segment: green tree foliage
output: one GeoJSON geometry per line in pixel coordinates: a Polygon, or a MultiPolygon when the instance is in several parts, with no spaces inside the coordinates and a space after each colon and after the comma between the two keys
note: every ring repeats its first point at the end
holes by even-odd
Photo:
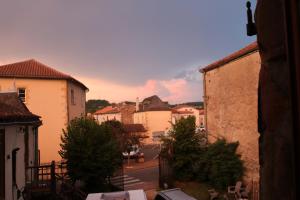
{"type": "Polygon", "coordinates": [[[198,180],[203,182],[207,182],[216,188],[221,189],[225,189],[229,185],[235,185],[236,181],[240,180],[242,178],[244,170],[243,163],[240,158],[240,156],[236,152],[239,144],[238,142],[232,143],[228,143],[224,140],[217,140],[216,142],[208,146],[207,149],[200,154],[198,160],[195,160],[194,169],[195,174],[198,180]]]}
{"type": "Polygon", "coordinates": [[[140,141],[142,138],[138,135],[133,134],[126,132],[122,123],[116,120],[110,120],[103,123],[105,125],[110,127],[112,131],[112,133],[117,140],[122,151],[124,152],[127,150],[128,146],[128,144],[133,145],[140,145],[140,141]]]}
{"type": "Polygon", "coordinates": [[[86,188],[88,192],[93,192],[98,191],[106,185],[106,176],[112,176],[115,171],[121,167],[122,163],[122,156],[120,148],[116,139],[113,134],[113,131],[111,126],[107,124],[99,125],[94,121],[88,118],[80,117],[82,118],[77,118],[71,121],[66,130],[63,130],[63,134],[61,138],[61,149],[59,153],[64,160],[66,160],[68,173],[70,177],[73,181],[80,180],[86,184],[86,188]]]}
{"type": "Polygon", "coordinates": [[[89,113],[93,113],[97,110],[103,107],[110,105],[110,103],[106,100],[98,100],[92,99],[94,100],[88,100],[86,103],[86,112],[89,113]]]}
{"type": "Polygon", "coordinates": [[[198,134],[196,134],[195,127],[196,129],[195,122],[195,117],[188,117],[187,119],[183,118],[178,121],[172,125],[172,129],[169,133],[169,138],[164,140],[164,145],[165,149],[162,151],[168,151],[167,149],[171,147],[172,151],[171,164],[173,168],[176,178],[182,180],[189,180],[193,178],[193,174],[192,171],[193,167],[193,163],[197,160],[200,152],[201,151],[199,143],[200,143],[198,134]]]}
{"type": "Polygon", "coordinates": [[[168,137],[162,138],[163,144],[161,155],[168,159],[170,161],[174,176],[177,180],[196,180],[208,183],[212,186],[219,189],[224,189],[229,185],[235,185],[236,181],[240,180],[243,175],[244,169],[242,160],[240,159],[240,155],[236,152],[239,144],[238,142],[232,143],[228,143],[224,140],[218,140],[212,144],[203,144],[205,135],[201,133],[196,133],[195,128],[195,117],[189,117],[185,119],[183,118],[173,124],[168,137]]]}

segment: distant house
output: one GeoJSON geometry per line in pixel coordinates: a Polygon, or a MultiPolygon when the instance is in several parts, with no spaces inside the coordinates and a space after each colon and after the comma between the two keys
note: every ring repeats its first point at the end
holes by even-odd
{"type": "Polygon", "coordinates": [[[256,43],[252,43],[244,48],[224,58],[209,65],[201,70],[203,74],[204,82],[204,94],[205,122],[206,129],[208,133],[208,140],[213,141],[217,138],[225,138],[230,142],[239,141],[239,146],[238,150],[242,157],[246,168],[246,174],[245,178],[248,180],[258,181],[259,177],[258,144],[259,132],[258,134],[257,121],[258,115],[257,110],[258,98],[257,94],[260,65],[260,58],[257,45],[256,43]]]}
{"type": "Polygon", "coordinates": [[[137,124],[143,124],[143,125],[147,131],[147,133],[146,133],[149,138],[144,141],[149,144],[158,142],[157,136],[159,136],[159,134],[165,133],[171,127],[172,113],[167,102],[163,102],[158,96],[155,95],[144,99],[141,103],[137,102],[136,109],[137,109],[135,113],[134,114],[134,123],[137,124]]]}
{"type": "Polygon", "coordinates": [[[96,111],[93,115],[95,120],[100,124],[106,121],[114,120],[122,122],[124,124],[133,124],[133,114],[135,111],[135,104],[130,102],[123,102],[121,103],[105,107],[96,111]]]}
{"type": "Polygon", "coordinates": [[[0,93],[0,199],[3,200],[17,199],[17,189],[23,188],[29,177],[25,169],[26,167],[36,165],[38,164],[38,128],[41,124],[40,117],[31,113],[19,98],[17,93],[0,93]]]}
{"type": "Polygon", "coordinates": [[[186,118],[189,116],[194,116],[195,118],[195,123],[197,127],[204,127],[204,110],[202,109],[197,108],[193,106],[187,105],[179,105],[173,108],[172,109],[172,123],[174,123],[181,118],[186,118]]]}
{"type": "Polygon", "coordinates": [[[58,71],[43,64],[35,60],[28,60],[26,61],[0,66],[0,91],[6,91],[10,90],[18,92],[19,97],[31,111],[41,116],[44,125],[40,127],[39,145],[42,162],[48,162],[52,160],[60,160],[60,156],[58,154],[60,147],[60,138],[62,131],[71,120],[82,115],[85,115],[85,109],[86,93],[88,89],[86,86],[71,76],[58,71]]]}
{"type": "Polygon", "coordinates": [[[121,113],[119,109],[119,108],[111,106],[107,106],[103,108],[96,111],[93,115],[96,121],[100,124],[107,121],[114,120],[122,122],[121,121],[121,113]]]}

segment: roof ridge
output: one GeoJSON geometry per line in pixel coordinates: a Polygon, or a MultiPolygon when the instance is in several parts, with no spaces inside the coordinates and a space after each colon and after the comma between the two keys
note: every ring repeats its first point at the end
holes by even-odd
{"type": "Polygon", "coordinates": [[[68,77],[73,78],[71,75],[61,72],[47,65],[45,65],[45,64],[40,62],[40,61],[33,59],[28,60],[31,61],[38,63],[38,64],[43,66],[44,67],[48,69],[56,72],[65,76],[70,76],[68,77]]]}
{"type": "Polygon", "coordinates": [[[255,41],[236,51],[206,66],[198,70],[203,73],[220,67],[226,64],[244,56],[248,54],[258,50],[258,46],[257,41],[255,41]]]}
{"type": "Polygon", "coordinates": [[[52,79],[64,79],[78,84],[86,90],[88,90],[88,88],[82,83],[74,78],[70,75],[59,71],[54,68],[53,68],[34,59],[28,59],[30,60],[26,60],[18,62],[2,65],[0,67],[0,77],[21,78],[31,78],[52,79]]]}

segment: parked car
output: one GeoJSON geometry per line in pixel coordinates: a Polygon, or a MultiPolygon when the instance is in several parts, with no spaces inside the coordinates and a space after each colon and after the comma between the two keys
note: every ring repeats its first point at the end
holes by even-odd
{"type": "MultiPolygon", "coordinates": [[[[134,145],[130,148],[130,152],[129,154],[130,158],[135,158],[141,153],[140,151],[140,147],[137,146],[139,145],[134,145]]],[[[122,152],[123,158],[128,158],[128,152],[122,152]]]]}
{"type": "Polygon", "coordinates": [[[107,193],[93,193],[88,195],[86,200],[123,200],[147,200],[144,190],[130,190],[128,191],[115,192],[107,193]]]}
{"type": "Polygon", "coordinates": [[[167,190],[159,191],[155,197],[155,199],[153,200],[196,200],[196,199],[188,195],[182,191],[178,188],[174,188],[176,189],[171,189],[167,190]]]}

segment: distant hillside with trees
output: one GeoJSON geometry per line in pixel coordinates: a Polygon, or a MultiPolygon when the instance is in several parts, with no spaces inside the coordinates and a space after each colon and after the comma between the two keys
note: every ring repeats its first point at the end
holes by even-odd
{"type": "Polygon", "coordinates": [[[101,108],[106,106],[111,105],[109,101],[101,99],[90,99],[92,100],[88,100],[86,103],[86,113],[93,113],[97,110],[101,108]]]}
{"type": "MultiPolygon", "coordinates": [[[[86,102],[86,113],[93,113],[99,109],[103,108],[103,107],[111,105],[115,105],[115,103],[111,103],[108,101],[104,99],[91,99],[86,102]]],[[[180,105],[188,105],[200,108],[202,108],[204,107],[203,102],[199,102],[201,101],[197,102],[189,102],[178,104],[169,105],[170,107],[174,107],[180,105]]],[[[135,102],[127,101],[126,101],[122,103],[131,104],[135,104],[135,102]]]]}
{"type": "Polygon", "coordinates": [[[170,106],[173,107],[180,105],[187,105],[197,107],[203,108],[204,106],[203,102],[185,102],[187,103],[175,104],[170,106]]]}

